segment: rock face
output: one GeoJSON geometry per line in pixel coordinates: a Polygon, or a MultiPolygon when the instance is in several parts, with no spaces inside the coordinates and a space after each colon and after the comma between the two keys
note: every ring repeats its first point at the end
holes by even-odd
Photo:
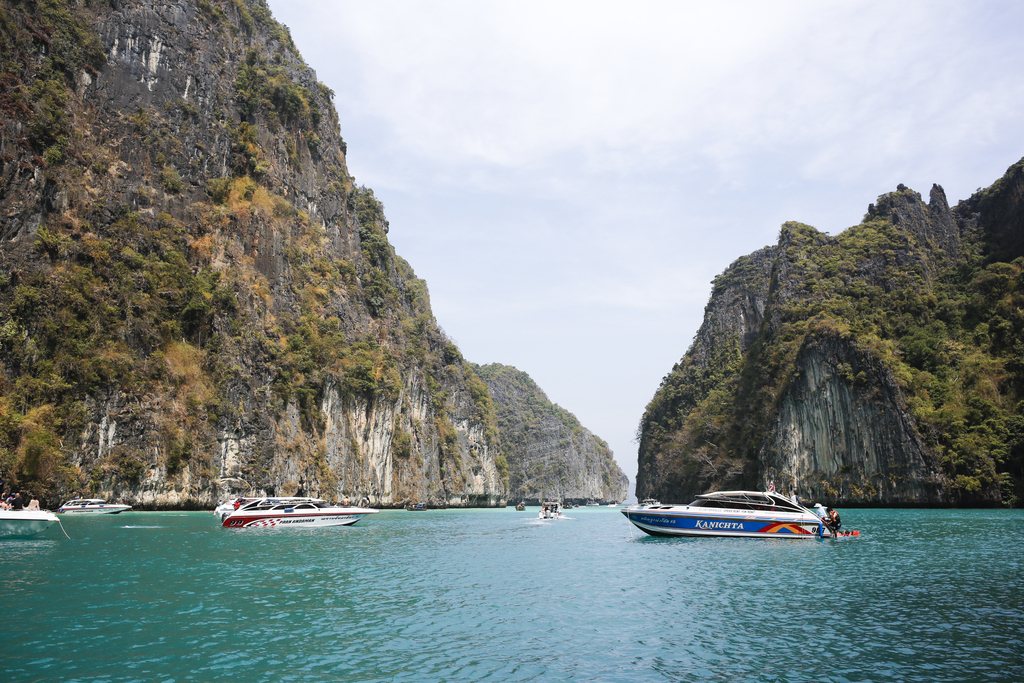
{"type": "Polygon", "coordinates": [[[508,463],[511,501],[534,505],[548,498],[556,498],[565,503],[583,504],[587,502],[618,503],[628,498],[629,480],[618,466],[607,444],[581,425],[571,413],[550,402],[545,394],[527,374],[509,366],[492,364],[473,368],[487,385],[495,404],[502,452],[508,463]]]}
{"type": "Polygon", "coordinates": [[[88,5],[3,1],[0,208],[0,441],[7,481],[35,491],[51,506],[75,492],[129,500],[139,506],[197,508],[238,493],[368,498],[378,507],[425,501],[453,506],[504,506],[508,475],[496,452],[493,408],[485,387],[433,320],[426,287],[387,242],[388,225],[379,202],[349,175],[332,94],[302,61],[286,28],[274,21],[263,0],[126,0],[88,5]]]}
{"type": "Polygon", "coordinates": [[[784,490],[798,492],[807,499],[836,500],[844,488],[864,487],[846,494],[892,504],[899,503],[931,504],[943,501],[942,482],[934,457],[922,441],[912,416],[899,407],[905,403],[902,393],[892,375],[840,336],[823,334],[804,345],[795,361],[799,371],[779,403],[775,425],[770,429],[759,458],[766,479],[784,490]],[[873,388],[870,393],[860,390],[841,374],[843,366],[868,375],[861,383],[873,388]]]}
{"type": "Polygon", "coordinates": [[[641,421],[637,496],[681,503],[711,489],[776,487],[805,497],[847,505],[1013,505],[1024,490],[1024,367],[1024,315],[1017,306],[1024,302],[1024,220],[1024,163],[1018,163],[996,184],[950,210],[941,186],[933,186],[928,203],[902,185],[870,206],[863,223],[833,238],[797,222],[783,225],[778,244],[739,259],[715,279],[704,322],[689,351],[664,379],[641,421]]]}

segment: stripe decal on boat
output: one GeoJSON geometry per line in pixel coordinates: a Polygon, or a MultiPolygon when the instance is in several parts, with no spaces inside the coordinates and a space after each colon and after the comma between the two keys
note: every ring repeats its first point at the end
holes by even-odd
{"type": "Polygon", "coordinates": [[[759,533],[783,533],[806,534],[814,533],[807,528],[795,523],[786,523],[780,522],[767,525],[759,530],[759,533]]]}

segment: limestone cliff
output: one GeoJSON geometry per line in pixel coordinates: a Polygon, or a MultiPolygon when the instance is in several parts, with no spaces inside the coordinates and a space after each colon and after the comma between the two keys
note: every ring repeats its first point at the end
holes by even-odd
{"type": "Polygon", "coordinates": [[[584,504],[588,502],[617,503],[627,499],[629,480],[618,466],[607,444],[581,425],[572,414],[550,401],[542,390],[526,373],[509,366],[490,364],[473,368],[489,388],[495,404],[502,453],[508,464],[511,501],[535,504],[547,498],[556,498],[566,503],[584,504]]]}
{"type": "Polygon", "coordinates": [[[641,420],[637,496],[685,502],[695,494],[718,488],[764,488],[773,480],[782,490],[842,504],[903,505],[1015,505],[1024,484],[1024,313],[1023,164],[1018,162],[997,184],[951,209],[940,186],[933,186],[928,202],[902,185],[870,206],[863,222],[832,238],[798,222],[783,225],[778,244],[740,259],[715,280],[703,324],[691,348],[663,381],[641,420]]]}
{"type": "Polygon", "coordinates": [[[263,0],[119,0],[81,4],[44,0],[1,0],[0,11],[0,372],[0,465],[9,482],[34,491],[51,505],[73,492],[123,499],[148,507],[203,507],[234,494],[314,494],[333,499],[367,495],[378,507],[423,500],[445,505],[504,505],[507,474],[495,451],[494,410],[485,387],[433,320],[426,286],[386,240],[390,227],[372,191],[357,186],[349,173],[332,93],[303,62],[286,28],[273,19],[263,0]]]}

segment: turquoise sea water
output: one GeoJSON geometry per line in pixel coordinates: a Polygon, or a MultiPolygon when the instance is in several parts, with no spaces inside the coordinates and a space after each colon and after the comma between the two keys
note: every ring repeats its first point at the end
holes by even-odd
{"type": "Polygon", "coordinates": [[[844,523],[864,536],[845,540],[661,539],[644,536],[613,509],[575,509],[559,521],[537,521],[535,507],[523,513],[507,510],[385,511],[344,529],[223,530],[209,513],[128,513],[90,518],[62,516],[70,541],[55,526],[37,539],[0,541],[1,681],[182,681],[1001,681],[1024,681],[1024,511],[942,510],[843,510],[844,523]]]}

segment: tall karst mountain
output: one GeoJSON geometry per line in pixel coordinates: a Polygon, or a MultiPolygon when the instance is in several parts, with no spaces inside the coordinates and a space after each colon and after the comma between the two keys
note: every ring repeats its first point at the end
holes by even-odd
{"type": "Polygon", "coordinates": [[[547,498],[557,498],[564,502],[581,504],[592,501],[617,504],[627,498],[629,481],[617,464],[607,444],[581,425],[574,415],[552,402],[528,374],[513,367],[495,363],[483,366],[473,366],[478,376],[487,384],[495,405],[500,437],[500,450],[508,464],[510,500],[534,505],[547,498]]]}
{"type": "Polygon", "coordinates": [[[903,185],[870,206],[863,222],[832,238],[802,223],[786,223],[776,244],[739,259],[715,280],[703,323],[690,349],[663,381],[641,421],[637,495],[680,503],[713,488],[757,488],[774,481],[782,490],[829,502],[869,505],[1015,505],[1024,489],[1024,160],[991,187],[950,209],[941,187],[933,186],[928,203],[903,185]]]}
{"type": "Polygon", "coordinates": [[[387,242],[388,223],[372,191],[357,186],[349,173],[331,92],[302,61],[287,30],[272,18],[264,0],[114,0],[104,1],[4,0],[0,2],[0,400],[0,466],[9,483],[36,492],[51,504],[69,493],[94,493],[156,507],[201,506],[235,493],[366,495],[382,507],[415,500],[458,505],[504,505],[508,467],[496,451],[495,416],[487,389],[433,320],[426,287],[387,242]]]}

